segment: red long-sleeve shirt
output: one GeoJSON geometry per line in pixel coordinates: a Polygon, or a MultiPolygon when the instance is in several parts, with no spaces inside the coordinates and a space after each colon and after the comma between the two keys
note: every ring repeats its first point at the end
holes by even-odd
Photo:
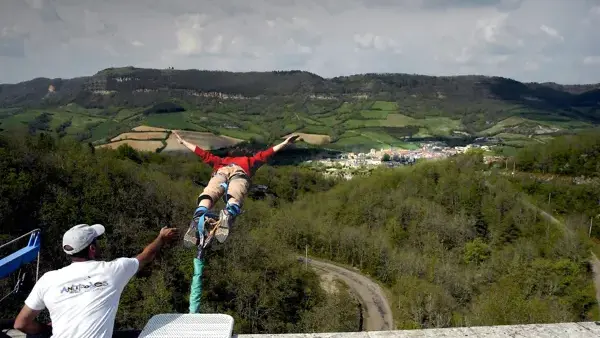
{"type": "Polygon", "coordinates": [[[231,164],[235,164],[241,167],[249,177],[253,176],[258,168],[267,162],[268,159],[275,153],[273,147],[259,152],[250,157],[249,156],[231,157],[220,157],[215,155],[196,146],[194,153],[198,155],[203,161],[213,167],[213,173],[217,171],[220,168],[231,164]]]}

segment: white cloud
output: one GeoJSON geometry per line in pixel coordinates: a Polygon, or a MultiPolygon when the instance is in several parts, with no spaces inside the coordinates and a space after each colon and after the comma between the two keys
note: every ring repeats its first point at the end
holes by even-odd
{"type": "Polygon", "coordinates": [[[600,56],[588,56],[583,59],[583,64],[588,65],[600,65],[600,56]]]}
{"type": "Polygon", "coordinates": [[[222,52],[223,44],[223,37],[222,35],[218,35],[213,38],[211,42],[207,48],[207,52],[213,54],[218,54],[222,52]]]}
{"type": "Polygon", "coordinates": [[[184,15],[175,19],[175,35],[177,39],[177,46],[176,53],[189,56],[195,54],[203,52],[203,45],[202,32],[205,30],[203,25],[207,19],[206,15],[194,14],[192,15],[184,15]]]}
{"type": "Polygon", "coordinates": [[[557,30],[551,27],[545,25],[541,25],[540,27],[540,31],[541,30],[551,37],[556,38],[562,41],[565,39],[559,34],[559,33],[557,30]]]}
{"type": "Polygon", "coordinates": [[[525,81],[552,81],[564,83],[600,82],[600,67],[592,67],[600,54],[600,6],[591,1],[537,0],[309,0],[302,1],[282,0],[213,1],[203,0],[131,0],[127,1],[105,0],[25,0],[21,1],[0,1],[0,82],[16,82],[40,76],[53,77],[71,77],[92,74],[106,67],[122,66],[221,69],[236,71],[286,69],[303,69],[326,77],[367,72],[399,72],[435,75],[477,74],[505,76],[525,81]],[[44,67],[48,59],[53,60],[53,67],[44,67]]]}
{"type": "Polygon", "coordinates": [[[395,53],[400,53],[401,51],[398,44],[395,40],[385,36],[376,35],[371,33],[366,33],[364,34],[354,34],[353,38],[357,46],[361,49],[374,49],[381,52],[387,51],[391,51],[395,53]]]}

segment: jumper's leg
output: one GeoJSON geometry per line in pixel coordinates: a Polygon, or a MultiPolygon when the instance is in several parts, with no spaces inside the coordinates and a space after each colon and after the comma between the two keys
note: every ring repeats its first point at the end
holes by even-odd
{"type": "Polygon", "coordinates": [[[216,230],[215,236],[220,243],[224,242],[229,234],[229,229],[232,225],[236,217],[240,214],[244,199],[250,186],[249,180],[246,176],[236,175],[230,179],[228,189],[226,192],[227,204],[224,210],[221,211],[220,216],[220,227],[216,230]]]}
{"type": "Polygon", "coordinates": [[[224,194],[224,188],[220,185],[226,181],[227,177],[222,174],[218,173],[213,176],[198,198],[198,206],[195,210],[188,229],[184,237],[184,241],[190,245],[202,246],[204,238],[204,224],[199,224],[204,215],[209,211],[217,200],[224,194]]]}

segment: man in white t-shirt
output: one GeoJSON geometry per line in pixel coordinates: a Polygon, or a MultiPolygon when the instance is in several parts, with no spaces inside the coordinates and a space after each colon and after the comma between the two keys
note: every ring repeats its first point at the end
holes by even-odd
{"type": "Polygon", "coordinates": [[[90,337],[112,337],[115,319],[122,291],[131,278],[142,268],[154,259],[157,253],[165,243],[175,238],[178,232],[176,228],[162,228],[157,238],[151,243],[135,258],[119,258],[112,261],[96,260],[99,251],[95,240],[104,233],[105,227],[99,224],[90,225],[80,224],[69,229],[63,236],[63,250],[70,256],[72,263],[66,267],[45,273],[37,282],[26,300],[24,306],[15,321],[14,328],[28,334],[52,333],[52,337],[76,337],[81,338],[90,337]],[[48,308],[51,320],[51,326],[39,323],[35,319],[43,308],[48,308]]]}

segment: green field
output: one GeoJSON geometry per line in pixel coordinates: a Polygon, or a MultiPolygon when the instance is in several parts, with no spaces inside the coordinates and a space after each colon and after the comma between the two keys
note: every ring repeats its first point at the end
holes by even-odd
{"type": "Polygon", "coordinates": [[[221,128],[223,129],[219,129],[219,131],[222,135],[236,138],[244,140],[248,140],[252,138],[261,138],[263,137],[259,134],[249,132],[239,129],[231,129],[221,128]]]}
{"type": "Polygon", "coordinates": [[[360,112],[361,116],[366,119],[375,119],[382,120],[386,119],[389,113],[386,111],[372,110],[368,110],[364,111],[364,110],[360,112]]]}
{"type": "Polygon", "coordinates": [[[124,120],[128,119],[141,113],[142,112],[136,109],[120,109],[113,119],[120,122],[124,120]]]}
{"type": "Polygon", "coordinates": [[[388,114],[385,122],[385,126],[400,127],[411,125],[418,125],[415,119],[411,117],[401,114],[388,114]]]}
{"type": "Polygon", "coordinates": [[[370,120],[348,120],[344,122],[344,126],[348,129],[358,129],[366,127],[377,127],[382,126],[381,120],[372,120],[368,119],[370,120]]]}
{"type": "MultiPolygon", "coordinates": [[[[187,111],[170,113],[142,114],[148,107],[127,108],[123,107],[110,107],[106,109],[86,109],[73,103],[47,110],[50,115],[48,129],[52,131],[69,120],[71,125],[63,130],[69,135],[91,136],[85,139],[93,142],[113,137],[138,125],[145,125],[170,129],[181,129],[199,131],[210,131],[245,140],[277,137],[294,132],[340,136],[331,145],[345,148],[349,146],[372,147],[401,146],[407,140],[403,137],[411,135],[416,138],[460,137],[459,131],[478,136],[499,136],[507,145],[518,146],[534,142],[546,142],[554,135],[538,135],[534,132],[546,128],[557,128],[561,130],[575,130],[591,126],[592,124],[558,116],[548,120],[540,120],[543,116],[541,112],[515,105],[508,108],[508,113],[515,115],[493,121],[488,120],[478,133],[468,129],[461,120],[444,116],[444,111],[433,106],[424,110],[427,105],[420,101],[407,99],[401,108],[396,102],[359,100],[344,103],[339,106],[313,101],[302,107],[290,104],[282,105],[278,113],[277,106],[269,105],[263,114],[259,108],[249,113],[238,103],[221,102],[218,106],[186,106],[187,111]],[[530,133],[536,136],[529,138],[530,133]]],[[[26,131],[29,123],[46,110],[34,109],[21,111],[14,109],[1,109],[0,114],[0,128],[7,130],[18,128],[26,131]]],[[[483,111],[472,113],[480,120],[489,119],[483,111]]]]}
{"type": "Polygon", "coordinates": [[[331,130],[331,128],[326,126],[310,125],[305,127],[300,131],[302,132],[312,134],[329,134],[331,130]]]}
{"type": "Polygon", "coordinates": [[[143,124],[156,127],[162,127],[168,129],[180,129],[201,131],[203,129],[194,123],[189,122],[185,117],[183,112],[179,112],[175,113],[168,113],[149,115],[144,118],[140,124],[143,124]]]}
{"type": "Polygon", "coordinates": [[[91,140],[96,141],[104,138],[109,139],[118,135],[122,133],[130,130],[129,126],[122,124],[112,120],[107,120],[96,126],[91,130],[91,140]]]}
{"type": "Polygon", "coordinates": [[[385,111],[397,111],[399,108],[396,102],[378,101],[374,102],[371,108],[371,109],[385,111]]]}

